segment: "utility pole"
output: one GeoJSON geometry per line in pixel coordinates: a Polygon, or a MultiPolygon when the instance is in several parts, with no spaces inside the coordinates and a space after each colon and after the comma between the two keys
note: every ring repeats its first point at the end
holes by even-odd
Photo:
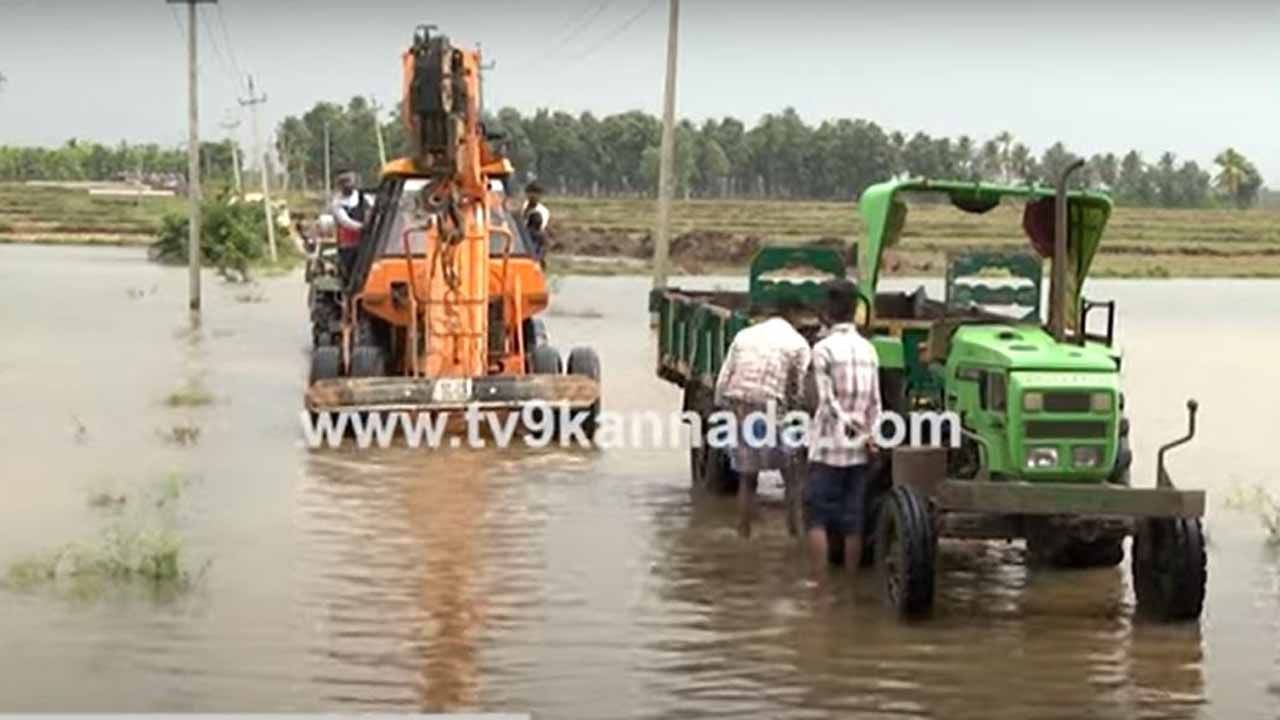
{"type": "Polygon", "coordinates": [[[663,128],[660,150],[660,166],[656,226],[655,231],[653,288],[658,289],[665,288],[667,283],[670,235],[670,217],[674,184],[673,179],[675,128],[676,72],[677,64],[679,0],[669,0],[669,27],[668,31],[663,114],[663,128]]]}
{"type": "Polygon", "coordinates": [[[199,313],[201,306],[200,272],[201,268],[201,217],[200,208],[202,197],[200,178],[200,150],[198,120],[198,100],[197,3],[213,3],[218,0],[165,0],[170,4],[186,4],[188,8],[188,151],[188,177],[189,221],[188,248],[189,262],[189,311],[199,313]]]}
{"type": "Polygon", "coordinates": [[[330,142],[330,127],[328,122],[326,121],[323,127],[324,149],[324,178],[326,202],[332,197],[331,147],[330,142]]]}
{"type": "Polygon", "coordinates": [[[376,138],[379,155],[379,170],[386,165],[387,161],[385,146],[379,114],[381,107],[375,99],[371,98],[371,105],[373,110],[373,114],[376,138]]]}
{"type": "Polygon", "coordinates": [[[232,163],[235,191],[237,197],[241,197],[243,194],[238,145],[235,138],[235,131],[240,125],[240,120],[227,120],[220,124],[223,129],[227,131],[232,157],[232,163]]]}
{"type": "MultiPolygon", "coordinates": [[[[483,76],[484,72],[492,70],[496,68],[496,62],[492,61],[490,62],[481,62],[478,69],[481,71],[479,88],[480,90],[478,104],[481,114],[483,115],[485,105],[484,102],[484,92],[485,84],[483,81],[483,76]]],[[[482,61],[483,59],[482,43],[477,43],[476,49],[482,61]]]]}
{"type": "Polygon", "coordinates": [[[250,74],[248,78],[249,97],[239,100],[241,105],[249,107],[252,112],[252,118],[255,152],[261,163],[261,180],[270,256],[273,263],[278,262],[278,256],[275,238],[274,218],[270,195],[270,168],[267,148],[262,145],[261,140],[259,119],[257,107],[268,100],[266,94],[256,95],[253,78],[250,74]]]}

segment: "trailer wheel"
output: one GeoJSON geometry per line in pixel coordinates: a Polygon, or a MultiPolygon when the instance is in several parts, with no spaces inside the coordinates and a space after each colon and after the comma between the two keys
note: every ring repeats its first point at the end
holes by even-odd
{"type": "Polygon", "coordinates": [[[350,377],[357,378],[380,377],[386,375],[386,358],[381,348],[371,345],[357,345],[352,350],[350,360],[350,377]]]}
{"type": "Polygon", "coordinates": [[[1146,615],[1164,621],[1196,620],[1202,613],[1207,575],[1207,560],[1201,521],[1196,518],[1151,518],[1139,523],[1133,544],[1132,571],[1138,611],[1146,615]]]}
{"type": "Polygon", "coordinates": [[[936,553],[936,539],[930,517],[916,493],[906,486],[898,485],[889,491],[880,510],[876,542],[876,569],[884,588],[885,598],[891,608],[901,617],[918,617],[926,614],[932,609],[934,597],[936,553]]]}
{"type": "MultiPolygon", "coordinates": [[[[600,378],[600,363],[597,353],[591,347],[580,347],[572,350],[569,356],[567,370],[569,374],[589,377],[599,382],[600,378]]],[[[598,418],[602,402],[598,399],[588,408],[580,412],[586,416],[582,426],[588,439],[593,439],[597,429],[598,418]]]]}
{"type": "Polygon", "coordinates": [[[706,446],[702,448],[702,470],[700,475],[695,474],[695,482],[701,477],[700,488],[713,495],[724,496],[731,496],[737,494],[739,482],[738,474],[732,469],[729,455],[726,449],[706,446]]]}
{"type": "Polygon", "coordinates": [[[323,346],[314,348],[311,353],[311,362],[309,376],[309,383],[314,383],[319,380],[336,378],[340,376],[341,364],[341,353],[340,348],[333,346],[323,346]]]}
{"type": "Polygon", "coordinates": [[[534,348],[528,357],[528,371],[534,374],[560,374],[563,368],[559,352],[551,345],[541,345],[534,348]]]}

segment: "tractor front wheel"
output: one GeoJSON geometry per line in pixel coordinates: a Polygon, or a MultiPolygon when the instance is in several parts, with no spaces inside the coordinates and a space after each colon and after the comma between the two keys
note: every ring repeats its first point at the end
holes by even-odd
{"type": "Polygon", "coordinates": [[[885,496],[877,525],[876,550],[876,570],[883,585],[885,600],[900,617],[919,617],[931,611],[934,601],[936,550],[937,541],[929,514],[920,498],[908,486],[896,485],[885,496]]]}
{"type": "Polygon", "coordinates": [[[1207,560],[1202,526],[1199,518],[1151,518],[1140,522],[1134,536],[1132,564],[1133,583],[1139,612],[1162,621],[1182,621],[1198,619],[1202,611],[1207,577],[1207,560]]]}

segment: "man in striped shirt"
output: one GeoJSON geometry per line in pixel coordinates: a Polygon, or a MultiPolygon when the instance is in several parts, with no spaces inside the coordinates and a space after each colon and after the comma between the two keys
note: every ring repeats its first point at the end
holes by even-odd
{"type": "Polygon", "coordinates": [[[851,283],[841,282],[832,286],[828,293],[828,320],[831,324],[828,335],[814,346],[812,353],[812,371],[817,393],[817,405],[811,429],[808,454],[809,470],[804,494],[805,522],[814,571],[821,579],[827,568],[828,535],[845,538],[845,566],[853,573],[858,567],[862,546],[864,495],[870,461],[877,451],[873,438],[881,407],[878,356],[873,345],[859,334],[854,322],[856,290],[851,283]]]}

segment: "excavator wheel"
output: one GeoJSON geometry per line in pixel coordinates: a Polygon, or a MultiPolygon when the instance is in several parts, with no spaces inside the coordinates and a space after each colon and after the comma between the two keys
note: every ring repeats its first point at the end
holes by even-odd
{"type": "MultiPolygon", "coordinates": [[[[567,370],[568,374],[590,377],[598,383],[600,379],[600,363],[597,353],[591,347],[580,347],[572,350],[569,357],[567,370]]],[[[582,424],[584,432],[589,439],[593,438],[596,432],[601,404],[599,399],[588,408],[580,412],[586,416],[582,424]]]]}
{"type": "Polygon", "coordinates": [[[311,353],[311,364],[308,382],[313,383],[319,380],[330,379],[339,377],[341,369],[341,352],[339,347],[333,346],[321,346],[313,349],[311,353]]]}
{"type": "Polygon", "coordinates": [[[358,378],[386,376],[386,358],[381,348],[371,345],[358,345],[352,349],[350,360],[350,377],[358,378]]]}
{"type": "Polygon", "coordinates": [[[560,374],[563,369],[560,353],[551,345],[542,345],[537,347],[530,353],[528,362],[529,366],[528,371],[534,374],[560,374]]]}

